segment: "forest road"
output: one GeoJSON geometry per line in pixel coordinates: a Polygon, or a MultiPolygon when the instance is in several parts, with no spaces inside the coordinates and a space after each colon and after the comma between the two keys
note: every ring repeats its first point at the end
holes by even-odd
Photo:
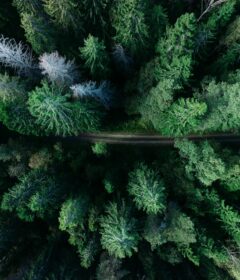
{"type": "Polygon", "coordinates": [[[173,137],[161,136],[154,134],[137,134],[107,133],[83,133],[77,136],[73,136],[65,137],[66,140],[82,142],[99,143],[113,144],[144,145],[173,145],[176,139],[186,139],[191,140],[195,142],[207,140],[214,140],[223,143],[240,143],[240,135],[228,134],[219,134],[197,135],[191,135],[183,137],[173,137]]]}

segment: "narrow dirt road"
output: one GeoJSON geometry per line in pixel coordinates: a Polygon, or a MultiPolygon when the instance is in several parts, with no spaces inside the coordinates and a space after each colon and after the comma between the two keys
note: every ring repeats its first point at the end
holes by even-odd
{"type": "Polygon", "coordinates": [[[156,135],[136,134],[132,134],[110,133],[83,133],[78,136],[66,137],[65,140],[75,141],[95,143],[98,142],[110,144],[116,144],[149,145],[173,145],[176,138],[181,139],[185,138],[196,142],[200,141],[209,140],[215,140],[222,143],[240,143],[240,135],[226,134],[221,134],[197,135],[190,135],[186,137],[169,137],[156,135]]]}

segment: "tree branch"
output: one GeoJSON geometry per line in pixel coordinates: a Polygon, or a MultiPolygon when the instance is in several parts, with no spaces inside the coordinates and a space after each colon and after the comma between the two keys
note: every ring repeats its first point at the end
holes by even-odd
{"type": "Polygon", "coordinates": [[[202,18],[203,16],[209,12],[214,8],[225,2],[229,1],[227,0],[220,0],[214,1],[216,0],[213,0],[209,1],[209,2],[206,8],[202,13],[198,19],[197,21],[199,22],[202,18]]]}

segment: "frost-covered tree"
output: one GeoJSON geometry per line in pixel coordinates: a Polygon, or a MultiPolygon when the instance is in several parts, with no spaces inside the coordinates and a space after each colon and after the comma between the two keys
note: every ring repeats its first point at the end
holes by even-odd
{"type": "Polygon", "coordinates": [[[108,81],[104,81],[97,85],[97,83],[92,81],[91,81],[80,84],[78,84],[71,86],[71,90],[73,91],[73,95],[74,99],[78,99],[91,98],[95,99],[101,103],[106,108],[110,108],[113,104],[113,92],[108,81]]]}
{"type": "Polygon", "coordinates": [[[25,75],[29,75],[32,73],[31,72],[35,71],[37,67],[34,62],[32,54],[28,47],[24,45],[20,42],[21,43],[15,43],[17,42],[13,39],[5,38],[6,37],[2,36],[0,38],[0,61],[4,66],[13,68],[19,74],[25,75]]]}
{"type": "Polygon", "coordinates": [[[51,82],[56,83],[61,85],[62,84],[71,85],[76,79],[78,75],[77,74],[76,65],[75,67],[74,61],[67,61],[66,58],[59,55],[58,52],[54,52],[49,54],[45,53],[39,57],[39,66],[42,71],[42,74],[47,76],[51,82]]]}
{"type": "Polygon", "coordinates": [[[137,166],[129,175],[128,190],[129,194],[133,197],[133,200],[136,205],[138,209],[142,209],[148,214],[156,214],[163,213],[166,207],[166,198],[165,185],[163,181],[160,177],[157,171],[146,165],[142,163],[137,166]]]}
{"type": "Polygon", "coordinates": [[[140,237],[137,231],[137,226],[135,218],[131,216],[130,209],[123,200],[120,205],[115,202],[111,202],[106,208],[106,213],[101,218],[100,224],[101,228],[100,232],[101,236],[101,240],[102,248],[107,250],[110,255],[120,258],[131,257],[133,253],[137,251],[137,247],[140,237]]]}
{"type": "Polygon", "coordinates": [[[25,32],[25,36],[27,40],[31,45],[33,50],[38,54],[42,54],[44,52],[50,52],[55,50],[56,48],[56,36],[55,31],[51,25],[47,18],[40,16],[42,15],[37,15],[33,13],[22,13],[21,16],[21,23],[23,28],[25,32]]]}
{"type": "Polygon", "coordinates": [[[109,59],[107,51],[103,41],[101,41],[96,37],[89,35],[87,39],[84,40],[84,45],[80,50],[81,58],[84,60],[85,66],[90,72],[95,79],[104,79],[107,75],[109,71],[109,59]]]}

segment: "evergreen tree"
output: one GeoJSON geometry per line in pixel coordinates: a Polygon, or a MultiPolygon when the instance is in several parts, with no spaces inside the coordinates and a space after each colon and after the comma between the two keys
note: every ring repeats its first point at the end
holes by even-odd
{"type": "Polygon", "coordinates": [[[205,101],[208,107],[207,117],[203,124],[202,128],[205,132],[207,130],[216,131],[222,131],[237,130],[239,127],[238,99],[239,89],[239,83],[229,84],[225,82],[217,83],[213,81],[203,88],[203,94],[199,97],[205,101]]]}
{"type": "Polygon", "coordinates": [[[21,20],[22,26],[25,31],[25,36],[27,40],[31,45],[32,49],[38,54],[42,54],[44,52],[50,52],[56,49],[56,35],[53,28],[46,17],[41,16],[34,13],[22,13],[21,16],[21,20]]]}
{"type": "Polygon", "coordinates": [[[163,213],[166,207],[166,201],[165,186],[157,171],[153,169],[142,163],[137,166],[129,175],[128,191],[132,197],[133,195],[133,199],[138,209],[144,210],[148,214],[156,214],[163,213]]]}
{"type": "Polygon", "coordinates": [[[109,71],[109,59],[104,43],[96,37],[91,36],[93,35],[89,35],[87,39],[84,40],[84,45],[80,50],[81,56],[84,61],[85,66],[90,72],[93,77],[93,78],[97,79],[101,78],[105,78],[109,71]]]}
{"type": "Polygon", "coordinates": [[[14,186],[6,193],[4,195],[2,202],[1,208],[5,210],[12,211],[16,211],[19,217],[24,220],[31,221],[34,217],[34,212],[42,218],[46,213],[50,214],[49,210],[52,211],[51,207],[57,207],[58,202],[61,195],[61,191],[59,190],[59,186],[54,178],[50,177],[48,173],[44,172],[41,170],[34,170],[29,173],[21,178],[19,183],[14,186]]]}
{"type": "Polygon", "coordinates": [[[79,5],[78,1],[74,0],[60,0],[56,2],[57,1],[51,0],[44,0],[44,8],[47,14],[51,16],[54,20],[56,24],[64,29],[68,29],[71,28],[76,31],[80,31],[82,27],[81,26],[80,14],[79,5]]]}
{"type": "Polygon", "coordinates": [[[13,0],[13,6],[14,6],[18,9],[19,13],[23,13],[25,12],[29,13],[39,11],[41,8],[41,0],[13,0]]]}
{"type": "Polygon", "coordinates": [[[147,43],[147,39],[149,38],[149,32],[148,27],[146,23],[146,16],[144,13],[144,9],[146,9],[146,5],[145,1],[133,0],[127,2],[123,0],[119,0],[114,2],[110,12],[113,26],[116,32],[114,39],[117,43],[119,43],[129,51],[133,55],[138,53],[142,47],[146,47],[147,43]]]}
{"type": "Polygon", "coordinates": [[[116,202],[111,202],[106,208],[106,214],[101,217],[101,221],[100,223],[101,229],[100,231],[102,248],[108,250],[109,254],[119,258],[131,257],[133,253],[137,251],[137,245],[140,238],[136,226],[136,220],[130,216],[130,209],[123,200],[119,206],[116,202]]]}
{"type": "Polygon", "coordinates": [[[225,172],[225,164],[208,142],[204,142],[197,146],[196,144],[187,140],[179,140],[175,142],[175,147],[179,148],[180,155],[185,161],[185,169],[187,174],[189,178],[194,179],[194,176],[202,183],[207,186],[211,185],[215,181],[221,179],[225,172]]]}
{"type": "Polygon", "coordinates": [[[77,132],[77,125],[73,110],[72,104],[67,100],[67,96],[62,94],[62,90],[56,87],[52,86],[50,87],[45,81],[41,88],[36,88],[31,94],[28,101],[29,109],[30,113],[36,118],[36,123],[42,127],[48,134],[53,133],[57,135],[62,135],[73,134],[77,132]]]}
{"type": "Polygon", "coordinates": [[[171,107],[166,111],[160,119],[154,126],[159,130],[165,135],[177,135],[175,136],[183,135],[187,135],[194,132],[198,131],[201,124],[203,118],[207,111],[207,107],[206,103],[197,101],[196,99],[186,99],[181,98],[177,102],[173,103],[171,107]]]}
{"type": "Polygon", "coordinates": [[[101,255],[100,262],[97,269],[96,278],[98,280],[102,280],[106,279],[113,280],[120,280],[125,277],[128,273],[129,272],[121,268],[121,260],[118,259],[109,255],[106,252],[101,255]]]}

